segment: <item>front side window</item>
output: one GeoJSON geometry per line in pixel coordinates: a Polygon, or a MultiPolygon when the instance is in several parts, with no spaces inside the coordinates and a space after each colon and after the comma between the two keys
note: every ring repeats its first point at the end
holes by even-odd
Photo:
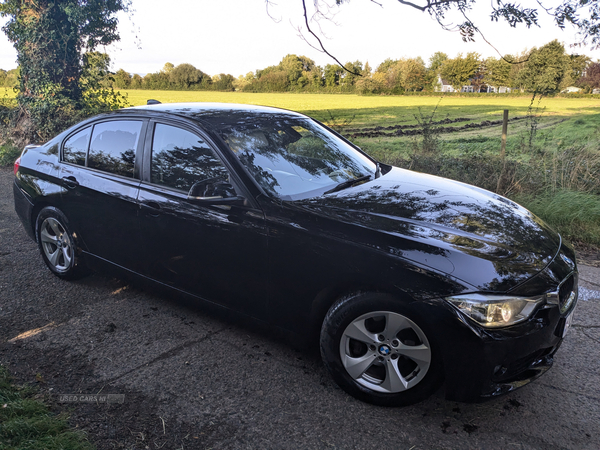
{"type": "Polygon", "coordinates": [[[84,166],[85,164],[91,130],[90,126],[68,138],[63,148],[63,161],[70,163],[84,166]]]}
{"type": "Polygon", "coordinates": [[[223,138],[237,157],[266,192],[286,200],[297,200],[324,194],[343,183],[374,177],[376,166],[371,160],[338,137],[310,119],[281,117],[256,117],[239,123],[222,127],[220,131],[223,138]]]}
{"type": "Polygon", "coordinates": [[[88,167],[123,176],[129,177],[133,177],[135,157],[143,121],[110,121],[97,124],[94,126],[88,159],[88,167]]]}
{"type": "Polygon", "coordinates": [[[188,192],[193,185],[200,182],[209,180],[218,181],[228,181],[228,172],[209,146],[199,136],[186,130],[173,126],[162,124],[156,124],[154,134],[152,146],[151,173],[151,182],[168,187],[188,192]]]}

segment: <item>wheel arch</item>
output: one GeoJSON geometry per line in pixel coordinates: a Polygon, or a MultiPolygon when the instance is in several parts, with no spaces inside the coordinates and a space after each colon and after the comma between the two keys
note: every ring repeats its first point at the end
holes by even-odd
{"type": "Polygon", "coordinates": [[[32,209],[31,216],[31,222],[32,232],[36,242],[38,242],[37,229],[37,219],[41,211],[46,207],[53,208],[61,213],[67,220],[69,229],[76,244],[76,247],[78,252],[78,256],[82,256],[81,255],[82,250],[86,248],[83,240],[72,223],[69,219],[67,215],[63,212],[59,206],[47,201],[43,200],[35,203],[32,209]]]}
{"type": "Polygon", "coordinates": [[[321,290],[313,300],[311,306],[309,318],[309,338],[311,342],[318,342],[319,336],[324,319],[331,307],[341,298],[360,294],[370,292],[386,294],[406,304],[416,301],[410,295],[400,289],[365,281],[348,278],[343,281],[340,281],[321,290]]]}
{"type": "Polygon", "coordinates": [[[37,219],[41,210],[47,207],[56,207],[50,203],[46,201],[39,201],[34,204],[31,211],[30,223],[32,228],[31,231],[36,241],[36,243],[38,239],[37,234],[37,219]]]}

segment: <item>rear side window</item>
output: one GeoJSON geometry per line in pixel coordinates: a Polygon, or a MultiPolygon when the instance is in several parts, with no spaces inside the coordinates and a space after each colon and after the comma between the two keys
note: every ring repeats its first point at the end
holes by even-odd
{"type": "Polygon", "coordinates": [[[139,140],[142,126],[142,121],[110,121],[95,125],[93,130],[88,159],[88,167],[123,176],[129,177],[133,177],[134,169],[135,155],[139,140]]]}
{"type": "Polygon", "coordinates": [[[176,127],[163,124],[156,124],[154,134],[152,146],[151,175],[151,182],[157,184],[188,192],[194,183],[210,179],[228,181],[228,172],[221,162],[208,145],[198,136],[186,130],[176,127]]]}
{"type": "Polygon", "coordinates": [[[65,143],[63,150],[63,160],[66,162],[83,166],[85,165],[87,150],[89,143],[91,127],[87,127],[69,138],[65,143]]]}

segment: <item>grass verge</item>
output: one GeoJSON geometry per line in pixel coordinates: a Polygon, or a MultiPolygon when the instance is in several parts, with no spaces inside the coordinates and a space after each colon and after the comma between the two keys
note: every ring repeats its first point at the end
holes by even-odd
{"type": "Polygon", "coordinates": [[[589,244],[600,247],[600,197],[596,194],[566,190],[560,190],[552,193],[548,193],[535,197],[516,197],[515,200],[552,226],[565,238],[571,242],[589,244]]]}
{"type": "Polygon", "coordinates": [[[36,393],[32,388],[16,386],[12,383],[9,374],[5,367],[0,366],[0,450],[93,450],[94,446],[87,441],[83,433],[70,430],[65,416],[52,414],[46,405],[38,399],[36,393]]]}

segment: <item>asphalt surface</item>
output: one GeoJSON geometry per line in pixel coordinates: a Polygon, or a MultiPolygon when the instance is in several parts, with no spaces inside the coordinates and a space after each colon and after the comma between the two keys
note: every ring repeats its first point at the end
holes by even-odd
{"type": "Polygon", "coordinates": [[[444,401],[442,390],[423,403],[405,408],[383,408],[362,403],[348,396],[332,382],[315,351],[299,350],[272,331],[253,327],[109,277],[94,275],[73,283],[57,279],[45,268],[36,245],[26,235],[14,212],[12,196],[12,169],[0,168],[0,362],[7,366],[18,382],[37,385],[56,411],[69,411],[72,425],[85,431],[98,448],[161,449],[191,448],[254,449],[495,449],[600,449],[600,269],[580,266],[581,292],[574,323],[555,359],[555,367],[535,382],[507,396],[476,405],[444,401]],[[99,393],[124,394],[123,404],[83,403],[61,403],[60,394],[95,394],[99,393]]]}

